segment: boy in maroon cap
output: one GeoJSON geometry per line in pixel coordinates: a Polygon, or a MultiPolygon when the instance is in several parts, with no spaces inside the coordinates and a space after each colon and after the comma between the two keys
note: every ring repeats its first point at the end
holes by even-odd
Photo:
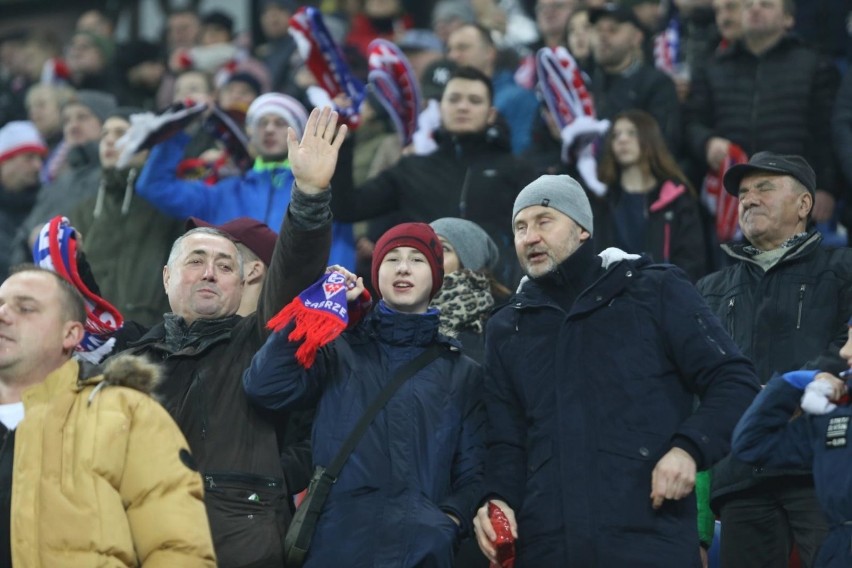
{"type": "MultiPolygon", "coordinates": [[[[422,223],[406,223],[393,227],[379,239],[374,250],[372,275],[380,301],[361,321],[318,350],[312,364],[297,353],[304,342],[298,338],[305,320],[298,317],[270,337],[242,378],[248,397],[257,405],[273,411],[317,405],[312,448],[313,466],[328,467],[366,410],[404,365],[438,344],[437,356],[407,378],[375,417],[344,464],[321,513],[305,560],[304,567],[345,566],[356,568],[377,565],[451,567],[456,541],[470,530],[474,509],[479,498],[484,442],[484,411],[481,400],[482,378],[479,365],[460,353],[458,341],[439,334],[439,312],[428,305],[443,282],[443,245],[430,226],[422,223]]],[[[363,281],[350,272],[332,266],[345,280],[349,305],[363,294],[363,281]]],[[[299,296],[307,298],[311,291],[323,289],[314,285],[299,296]]]]}

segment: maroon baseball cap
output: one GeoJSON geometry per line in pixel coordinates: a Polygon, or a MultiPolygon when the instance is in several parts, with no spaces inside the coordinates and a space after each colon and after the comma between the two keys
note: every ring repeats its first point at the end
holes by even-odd
{"type": "Polygon", "coordinates": [[[278,235],[264,223],[248,217],[239,217],[220,225],[214,225],[196,217],[190,217],[186,220],[185,227],[187,231],[199,227],[209,227],[217,229],[231,236],[234,241],[242,243],[262,260],[268,268],[271,262],[278,235]]]}

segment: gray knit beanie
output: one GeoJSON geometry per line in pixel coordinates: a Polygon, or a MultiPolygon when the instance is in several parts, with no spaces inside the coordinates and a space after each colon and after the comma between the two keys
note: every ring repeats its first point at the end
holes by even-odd
{"type": "Polygon", "coordinates": [[[484,269],[493,269],[499,259],[499,252],[496,245],[490,236],[478,225],[471,221],[463,219],[446,217],[433,221],[430,225],[439,237],[443,236],[451,244],[464,268],[476,271],[484,269]]]}
{"type": "Polygon", "coordinates": [[[88,108],[102,123],[114,112],[118,105],[115,97],[111,94],[103,91],[93,90],[78,90],[66,105],[79,104],[88,108]]]}
{"type": "Polygon", "coordinates": [[[543,175],[526,186],[516,197],[513,208],[512,221],[513,226],[516,217],[521,210],[531,206],[539,205],[556,209],[570,218],[582,228],[593,235],[593,216],[589,200],[584,190],[576,180],[567,175],[543,175]]]}

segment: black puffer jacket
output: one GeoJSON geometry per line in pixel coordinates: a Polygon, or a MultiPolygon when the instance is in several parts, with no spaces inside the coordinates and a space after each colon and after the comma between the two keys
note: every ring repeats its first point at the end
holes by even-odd
{"type": "Polygon", "coordinates": [[[597,118],[610,119],[620,112],[633,109],[643,110],[653,116],[659,124],[670,150],[674,154],[679,154],[682,132],[681,111],[674,83],[669,76],[652,66],[638,61],[620,74],[607,74],[599,66],[593,70],[591,91],[594,99],[597,118]]]}
{"type": "MultiPolygon", "coordinates": [[[[827,250],[820,247],[821,235],[814,230],[803,244],[791,249],[777,264],[766,272],[737,246],[723,245],[723,250],[739,262],[698,282],[698,289],[746,356],[754,362],[760,381],[765,384],[774,374],[804,368],[838,373],[848,367],[838,353],[847,336],[847,322],[852,314],[852,249],[827,250]]],[[[727,457],[714,468],[711,502],[715,509],[721,497],[755,486],[761,478],[789,474],[811,475],[809,471],[780,471],[746,466],[727,457]]]]}
{"type": "Polygon", "coordinates": [[[755,56],[740,42],[717,52],[706,68],[705,73],[695,77],[686,106],[686,141],[693,156],[702,163],[706,162],[706,143],[713,136],[725,137],[740,146],[750,155],[758,151],[768,150],[784,154],[796,154],[804,156],[816,171],[818,188],[832,192],[836,191],[837,167],[831,148],[830,118],[839,82],[838,72],[830,62],[793,35],[787,35],[761,56],[755,56]]]}
{"type": "Polygon", "coordinates": [[[439,148],[427,156],[405,156],[394,166],[355,189],[351,174],[351,150],[346,150],[348,143],[344,145],[332,183],[333,193],[332,210],[336,220],[346,222],[362,221],[383,215],[394,214],[397,222],[416,221],[427,223],[442,217],[458,217],[468,219],[480,225],[497,243],[501,256],[498,279],[511,285],[520,279],[519,273],[506,278],[509,266],[516,266],[511,229],[511,213],[515,197],[534,177],[530,167],[512,156],[508,138],[494,126],[483,133],[460,136],[437,133],[439,148]]]}

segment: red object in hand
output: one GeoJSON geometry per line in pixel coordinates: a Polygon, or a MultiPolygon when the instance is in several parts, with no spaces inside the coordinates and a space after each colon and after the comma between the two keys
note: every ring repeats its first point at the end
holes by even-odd
{"type": "Polygon", "coordinates": [[[497,563],[491,562],[491,568],[513,568],[515,560],[515,539],[512,533],[508,519],[500,508],[492,502],[488,502],[488,512],[491,523],[496,535],[494,543],[497,555],[497,563]]]}

